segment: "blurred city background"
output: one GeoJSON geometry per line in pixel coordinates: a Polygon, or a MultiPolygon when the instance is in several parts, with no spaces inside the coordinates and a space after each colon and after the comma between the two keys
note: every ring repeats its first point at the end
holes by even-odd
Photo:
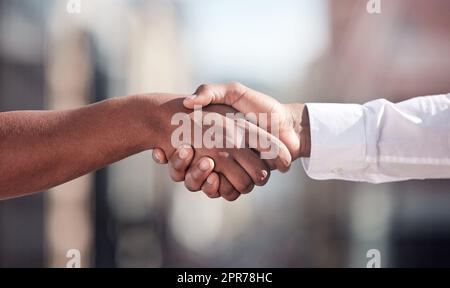
{"type": "MultiPolygon", "coordinates": [[[[381,14],[367,14],[366,0],[327,1],[323,0],[82,0],[81,14],[69,14],[66,8],[68,0],[0,0],[0,111],[31,109],[62,109],[76,107],[111,97],[147,92],[191,93],[201,83],[238,81],[272,96],[283,102],[364,102],[378,98],[400,101],[411,97],[450,92],[450,0],[381,0],[381,14]]],[[[368,249],[379,249],[382,267],[450,266],[450,180],[418,181],[380,185],[328,181],[318,182],[307,178],[300,164],[296,163],[288,174],[274,173],[269,184],[232,203],[208,199],[200,193],[190,193],[180,184],[170,182],[166,167],[153,164],[150,152],[145,152],[44,193],[25,198],[0,202],[0,267],[66,267],[68,249],[80,249],[83,267],[366,267],[368,249]]]]}

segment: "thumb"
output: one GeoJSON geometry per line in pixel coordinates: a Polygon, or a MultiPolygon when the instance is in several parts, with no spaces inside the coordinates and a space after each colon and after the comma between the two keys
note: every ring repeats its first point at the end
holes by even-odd
{"type": "Polygon", "coordinates": [[[204,84],[199,87],[193,95],[189,97],[184,100],[184,106],[189,109],[193,109],[195,106],[199,106],[204,107],[211,104],[224,104],[230,106],[232,106],[239,111],[239,107],[235,107],[239,98],[244,94],[247,88],[241,84],[237,83],[230,83],[228,84],[204,84]]]}
{"type": "Polygon", "coordinates": [[[206,94],[204,93],[199,95],[195,94],[190,96],[184,99],[183,104],[187,109],[194,109],[195,105],[196,106],[204,107],[210,105],[208,104],[213,104],[212,102],[213,98],[210,94],[206,94]]]}
{"type": "Polygon", "coordinates": [[[222,104],[230,106],[242,113],[269,113],[275,111],[275,108],[281,104],[273,98],[262,93],[253,90],[239,83],[229,83],[227,84],[215,84],[201,85],[194,94],[194,95],[184,100],[184,106],[188,109],[192,109],[196,106],[204,107],[211,104],[222,104]]]}

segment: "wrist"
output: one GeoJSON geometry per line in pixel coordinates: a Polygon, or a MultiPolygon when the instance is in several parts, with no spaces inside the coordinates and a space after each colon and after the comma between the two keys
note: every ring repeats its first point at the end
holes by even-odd
{"type": "Polygon", "coordinates": [[[161,120],[161,114],[153,94],[143,94],[141,95],[127,96],[123,98],[126,103],[124,107],[126,111],[126,119],[122,120],[129,123],[129,128],[134,130],[134,136],[138,144],[143,151],[158,147],[157,137],[158,133],[158,124],[161,120]]]}
{"type": "Polygon", "coordinates": [[[310,126],[308,110],[306,104],[297,103],[295,104],[288,104],[286,105],[291,121],[292,128],[295,134],[297,146],[297,148],[293,154],[293,160],[297,159],[301,157],[310,157],[311,149],[311,141],[310,126]]]}
{"type": "Polygon", "coordinates": [[[141,137],[146,150],[150,149],[159,148],[163,149],[168,157],[174,150],[170,142],[171,132],[174,128],[171,124],[171,117],[178,112],[190,112],[182,106],[182,102],[185,97],[181,95],[157,93],[130,96],[132,100],[135,113],[142,128],[140,137],[141,137]]]}

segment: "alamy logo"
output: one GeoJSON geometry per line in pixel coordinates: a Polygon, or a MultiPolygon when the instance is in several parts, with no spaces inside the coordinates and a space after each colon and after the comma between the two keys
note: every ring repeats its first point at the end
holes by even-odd
{"type": "Polygon", "coordinates": [[[381,14],[381,0],[368,0],[366,8],[368,13],[371,14],[381,14]]]}
{"type": "Polygon", "coordinates": [[[67,251],[66,256],[69,260],[66,264],[66,268],[81,268],[81,252],[77,249],[71,249],[67,251]]]}
{"type": "Polygon", "coordinates": [[[366,256],[369,260],[367,263],[366,268],[381,268],[381,254],[379,250],[377,249],[371,249],[367,251],[366,256]]]}
{"type": "Polygon", "coordinates": [[[66,7],[67,13],[72,14],[80,14],[82,11],[82,5],[81,0],[69,0],[66,7]]]}

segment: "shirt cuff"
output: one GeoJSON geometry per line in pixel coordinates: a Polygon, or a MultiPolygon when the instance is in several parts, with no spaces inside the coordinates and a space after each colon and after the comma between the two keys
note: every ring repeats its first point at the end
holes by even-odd
{"type": "Polygon", "coordinates": [[[309,177],[319,180],[334,179],[338,179],[360,181],[361,170],[367,166],[365,162],[366,150],[366,143],[364,113],[364,109],[362,105],[352,104],[331,104],[322,103],[318,104],[307,104],[310,124],[311,136],[311,153],[309,158],[302,158],[302,162],[305,170],[309,177]]]}

